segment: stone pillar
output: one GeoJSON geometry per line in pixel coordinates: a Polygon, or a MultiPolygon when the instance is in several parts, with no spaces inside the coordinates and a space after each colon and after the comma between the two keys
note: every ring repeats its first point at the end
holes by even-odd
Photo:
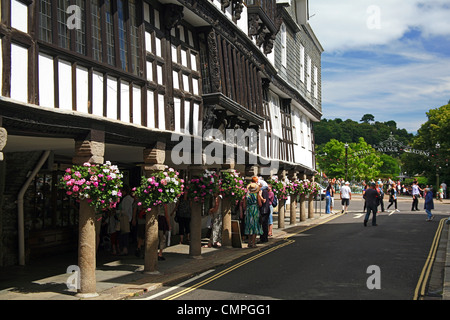
{"type": "MultiPolygon", "coordinates": [[[[278,199],[278,228],[285,228],[285,200],[283,199],[278,199]]],[[[280,181],[285,181],[286,176],[286,172],[284,169],[281,174],[281,177],[279,177],[280,181]]]]}
{"type": "MultiPolygon", "coordinates": [[[[300,221],[306,221],[306,210],[305,208],[306,196],[305,194],[301,194],[300,197],[300,221]]],[[[303,180],[307,179],[306,178],[306,175],[304,174],[301,175],[302,179],[303,180]]]]}
{"type": "MultiPolygon", "coordinates": [[[[79,236],[78,259],[78,266],[80,269],[80,287],[77,296],[86,298],[98,296],[96,292],[96,242],[95,219],[95,210],[85,201],[81,201],[79,215],[79,236]]],[[[75,155],[72,162],[76,165],[81,165],[87,162],[94,164],[101,164],[104,162],[105,142],[104,144],[105,135],[104,131],[92,130],[84,140],[75,141],[75,155]]]]}
{"type": "Polygon", "coordinates": [[[247,182],[251,181],[251,178],[254,176],[258,176],[258,167],[254,165],[249,166],[249,165],[245,167],[245,180],[249,180],[247,182]]]}
{"type": "Polygon", "coordinates": [[[300,204],[299,202],[300,208],[300,221],[306,221],[307,218],[305,205],[306,199],[306,194],[301,194],[300,197],[300,204]]]}
{"type": "MultiPolygon", "coordinates": [[[[158,241],[159,243],[158,234],[158,213],[160,209],[159,206],[151,207],[152,210],[146,214],[145,241],[144,272],[152,274],[155,273],[160,273],[157,271],[158,241]]],[[[164,170],[165,168],[164,161],[165,163],[165,150],[166,144],[163,142],[158,142],[152,147],[143,150],[144,166],[144,173],[146,177],[151,177],[155,172],[164,170]]]]}
{"type": "MultiPolygon", "coordinates": [[[[310,219],[314,218],[314,204],[313,206],[314,195],[312,194],[310,194],[308,198],[308,218],[310,219]]],[[[314,176],[310,176],[312,177],[309,177],[310,181],[314,182],[315,180],[314,176]]]]}
{"type": "MultiPolygon", "coordinates": [[[[226,196],[225,196],[222,201],[222,217],[223,221],[222,228],[222,245],[225,247],[231,247],[232,245],[232,241],[231,218],[231,208],[232,202],[230,197],[226,196]]],[[[229,168],[222,170],[222,172],[226,172],[233,171],[234,169],[234,164],[229,164],[231,165],[226,164],[228,165],[222,165],[229,168]]]]}
{"type": "MultiPolygon", "coordinates": [[[[297,201],[297,195],[291,195],[290,198],[291,202],[290,207],[290,224],[295,224],[296,222],[297,201]]],[[[294,171],[296,172],[291,173],[291,181],[296,181],[297,179],[297,174],[298,172],[294,171]]]]}
{"type": "Polygon", "coordinates": [[[297,203],[297,195],[292,195],[290,196],[291,201],[290,208],[290,224],[294,224],[296,223],[296,219],[297,203]]]}
{"type": "MultiPolygon", "coordinates": [[[[196,202],[192,200],[191,214],[190,231],[190,239],[189,256],[193,258],[201,258],[201,243],[202,221],[201,213],[202,207],[202,202],[196,202]]],[[[189,178],[194,178],[203,174],[204,170],[203,168],[190,167],[189,170],[191,174],[189,178]]]]}
{"type": "Polygon", "coordinates": [[[224,197],[222,204],[223,229],[222,232],[222,245],[225,247],[231,247],[232,245],[232,240],[231,219],[231,198],[227,197],[224,197]]]}
{"type": "Polygon", "coordinates": [[[86,200],[80,201],[79,224],[79,237],[78,260],[78,265],[80,269],[80,287],[77,296],[86,298],[98,296],[96,292],[96,243],[95,220],[95,209],[88,204],[86,200]]]}

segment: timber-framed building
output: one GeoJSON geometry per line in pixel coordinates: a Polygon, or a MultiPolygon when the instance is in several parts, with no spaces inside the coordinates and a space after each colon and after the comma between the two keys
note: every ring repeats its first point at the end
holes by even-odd
{"type": "Polygon", "coordinates": [[[218,170],[233,167],[244,175],[296,174],[310,178],[315,172],[313,123],[321,120],[321,54],[323,50],[308,22],[308,0],[277,1],[270,0],[1,0],[0,43],[0,149],[0,266],[14,265],[46,255],[77,249],[77,207],[56,187],[67,166],[94,158],[99,162],[107,160],[119,165],[125,175],[125,183],[131,186],[138,185],[142,171],[149,166],[168,165],[175,168],[188,178],[192,168],[210,168],[218,170]],[[244,150],[244,164],[233,156],[230,162],[225,151],[217,163],[211,163],[204,150],[213,141],[224,147],[244,150]],[[240,129],[245,132],[250,129],[258,135],[246,137],[244,145],[238,145],[237,140],[226,141],[226,131],[240,129]],[[191,139],[192,150],[183,149],[190,161],[179,162],[171,153],[182,140],[191,139]]]}

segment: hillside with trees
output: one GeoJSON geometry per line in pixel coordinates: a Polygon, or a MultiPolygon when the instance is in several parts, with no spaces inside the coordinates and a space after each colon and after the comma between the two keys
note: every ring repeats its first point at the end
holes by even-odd
{"type": "Polygon", "coordinates": [[[387,177],[396,178],[406,172],[409,177],[422,175],[427,183],[434,184],[450,179],[448,162],[450,147],[450,103],[437,109],[432,109],[427,113],[428,121],[422,125],[417,134],[408,133],[406,129],[398,128],[396,122],[392,120],[384,122],[375,121],[375,116],[366,113],[359,122],[348,119],[324,119],[319,123],[314,124],[316,149],[317,169],[323,172],[329,177],[344,178],[345,176],[356,181],[387,177]],[[402,150],[395,153],[384,153],[377,151],[374,147],[387,140],[389,137],[400,143],[411,148],[409,151],[402,150]],[[410,150],[420,150],[424,152],[411,152],[410,150]]]}

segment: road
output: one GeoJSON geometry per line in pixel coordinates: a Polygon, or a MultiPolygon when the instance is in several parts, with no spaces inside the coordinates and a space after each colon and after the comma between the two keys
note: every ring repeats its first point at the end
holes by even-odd
{"type": "MultiPolygon", "coordinates": [[[[411,204],[409,200],[399,200],[399,212],[391,213],[385,212],[378,215],[377,226],[372,226],[370,220],[367,227],[363,227],[362,202],[353,200],[348,214],[338,216],[330,222],[300,233],[294,229],[290,237],[260,252],[211,271],[195,280],[170,287],[165,287],[156,292],[150,292],[142,299],[233,300],[317,300],[321,299],[334,300],[409,300],[413,298],[441,220],[448,217],[450,207],[436,201],[435,220],[427,223],[425,211],[410,212],[411,204]]],[[[419,205],[423,208],[423,199],[419,205]]]]}

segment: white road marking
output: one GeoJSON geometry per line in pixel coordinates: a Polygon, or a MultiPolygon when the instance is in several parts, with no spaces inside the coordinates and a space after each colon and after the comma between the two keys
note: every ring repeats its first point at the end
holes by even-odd
{"type": "Polygon", "coordinates": [[[181,283],[176,286],[170,288],[154,295],[145,298],[139,299],[133,299],[136,300],[151,300],[155,298],[177,289],[186,285],[187,284],[197,280],[197,279],[201,278],[214,271],[216,270],[212,269],[205,272],[187,280],[181,283]]]}

